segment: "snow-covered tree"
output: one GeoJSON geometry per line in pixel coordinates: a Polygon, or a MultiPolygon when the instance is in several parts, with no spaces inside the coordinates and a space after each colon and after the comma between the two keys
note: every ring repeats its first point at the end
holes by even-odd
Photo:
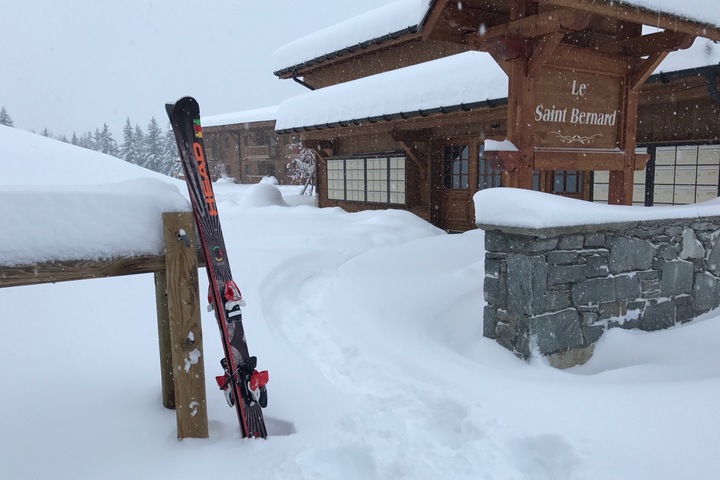
{"type": "Polygon", "coordinates": [[[316,167],[316,160],[314,152],[310,149],[302,148],[299,157],[293,159],[288,165],[288,173],[291,179],[297,181],[304,181],[305,185],[302,194],[308,193],[312,195],[313,191],[316,167]]]}
{"type": "Polygon", "coordinates": [[[4,125],[6,126],[13,127],[14,123],[12,119],[4,106],[0,109],[0,125],[4,125]]]}
{"type": "Polygon", "coordinates": [[[118,157],[119,153],[117,144],[112,135],[107,124],[104,123],[102,131],[96,130],[95,139],[96,149],[101,152],[113,156],[118,157]]]}
{"type": "Polygon", "coordinates": [[[93,150],[96,150],[96,146],[95,139],[94,135],[88,131],[79,138],[77,145],[81,147],[93,150]]]}
{"type": "Polygon", "coordinates": [[[153,116],[147,127],[147,132],[144,137],[143,160],[141,165],[146,168],[159,172],[162,164],[163,150],[163,137],[162,132],[157,122],[153,116]]]}
{"type": "Polygon", "coordinates": [[[180,162],[179,155],[176,142],[175,137],[170,125],[169,124],[163,136],[163,156],[161,173],[178,178],[182,169],[180,162]]]}
{"type": "Polygon", "coordinates": [[[138,125],[136,125],[134,130],[128,116],[123,131],[123,140],[119,148],[119,157],[128,162],[134,164],[139,164],[141,160],[142,143],[143,137],[142,131],[138,125]]]}

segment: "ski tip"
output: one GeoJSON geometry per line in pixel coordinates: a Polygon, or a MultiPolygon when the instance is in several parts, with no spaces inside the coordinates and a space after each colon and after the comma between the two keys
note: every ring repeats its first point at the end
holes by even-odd
{"type": "Polygon", "coordinates": [[[169,118],[172,120],[174,111],[177,106],[184,107],[188,104],[192,104],[193,103],[197,104],[198,103],[193,97],[189,96],[182,97],[174,102],[168,102],[164,105],[169,118]]]}
{"type": "Polygon", "coordinates": [[[175,103],[166,103],[165,106],[166,112],[171,121],[172,120],[175,103]]]}

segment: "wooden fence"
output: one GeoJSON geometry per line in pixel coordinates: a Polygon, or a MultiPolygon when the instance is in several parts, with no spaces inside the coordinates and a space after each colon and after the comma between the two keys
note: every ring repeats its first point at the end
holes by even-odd
{"type": "Polygon", "coordinates": [[[202,256],[198,255],[196,230],[192,212],[163,213],[164,255],[109,259],[100,261],[78,260],[18,266],[0,266],[0,288],[137,274],[154,273],[155,283],[163,406],[176,410],[177,438],[208,438],[208,426],[198,279],[198,266],[202,264],[202,256]]]}

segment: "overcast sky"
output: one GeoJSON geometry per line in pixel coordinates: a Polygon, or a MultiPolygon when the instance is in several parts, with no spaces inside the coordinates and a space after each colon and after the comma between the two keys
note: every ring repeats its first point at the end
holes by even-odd
{"type": "Polygon", "coordinates": [[[107,123],[117,138],[127,117],[144,129],[153,115],[164,128],[167,122],[163,104],[185,95],[198,98],[203,116],[276,105],[287,97],[307,91],[291,80],[281,80],[273,75],[272,55],[275,49],[293,40],[345,19],[391,2],[387,0],[127,0],[120,1],[86,0],[0,0],[0,106],[5,106],[18,128],[39,131],[47,127],[53,134],[71,136],[74,130],[79,135],[107,123]]]}

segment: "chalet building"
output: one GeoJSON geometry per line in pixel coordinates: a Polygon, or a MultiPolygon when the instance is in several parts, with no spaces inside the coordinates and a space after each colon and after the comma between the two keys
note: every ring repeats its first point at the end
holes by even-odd
{"type": "MultiPolygon", "coordinates": [[[[444,229],[456,232],[474,228],[473,194],[481,189],[502,186],[526,188],[613,204],[676,205],[718,197],[720,170],[720,64],[720,22],[691,10],[685,18],[667,10],[650,10],[637,0],[400,0],[286,45],[275,53],[276,76],[304,83],[310,91],[280,103],[274,127],[281,138],[297,138],[318,154],[318,202],[320,207],[339,206],[349,211],[377,208],[404,208],[444,229]]],[[[248,154],[239,151],[235,154],[242,163],[248,154]]]]}
{"type": "Polygon", "coordinates": [[[300,155],[301,147],[298,136],[287,135],[279,136],[275,131],[275,124],[277,113],[277,107],[268,107],[248,111],[203,117],[203,125],[204,141],[212,175],[216,179],[223,175],[231,177],[240,183],[246,184],[257,183],[265,177],[275,177],[280,184],[298,183],[293,181],[287,166],[300,155]]]}

